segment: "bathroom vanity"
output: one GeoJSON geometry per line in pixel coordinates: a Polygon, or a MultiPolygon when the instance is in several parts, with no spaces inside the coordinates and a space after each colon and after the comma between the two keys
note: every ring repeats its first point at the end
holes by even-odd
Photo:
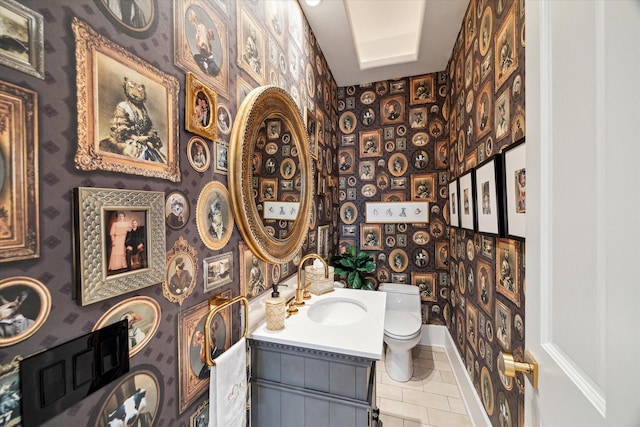
{"type": "Polygon", "coordinates": [[[380,426],[376,404],[375,360],[381,360],[383,348],[384,320],[386,298],[384,293],[346,289],[338,289],[327,294],[313,297],[293,315],[286,319],[284,329],[280,331],[268,331],[263,323],[248,335],[251,349],[251,417],[253,427],[292,426],[337,427],[352,426],[357,427],[380,426]]]}

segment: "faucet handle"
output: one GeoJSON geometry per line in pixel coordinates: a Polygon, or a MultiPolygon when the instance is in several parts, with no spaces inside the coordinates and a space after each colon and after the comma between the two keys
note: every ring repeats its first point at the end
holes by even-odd
{"type": "Polygon", "coordinates": [[[303,300],[307,300],[311,299],[311,294],[309,290],[305,288],[303,292],[303,300]]]}
{"type": "Polygon", "coordinates": [[[296,314],[299,310],[296,306],[295,299],[293,299],[289,304],[287,309],[286,311],[288,315],[296,314]]]}

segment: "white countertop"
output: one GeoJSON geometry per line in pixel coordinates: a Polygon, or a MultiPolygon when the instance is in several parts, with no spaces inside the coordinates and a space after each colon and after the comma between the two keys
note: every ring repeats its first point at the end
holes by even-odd
{"type": "Polygon", "coordinates": [[[299,307],[299,312],[285,319],[285,329],[278,331],[271,331],[266,329],[266,323],[262,320],[249,334],[249,338],[257,340],[301,347],[379,360],[382,356],[386,299],[386,293],[382,292],[337,288],[333,291],[319,296],[313,295],[310,300],[306,300],[304,306],[299,307]],[[366,308],[366,313],[362,319],[347,325],[327,325],[316,323],[308,317],[307,312],[314,304],[329,298],[350,299],[357,301],[366,308]]]}

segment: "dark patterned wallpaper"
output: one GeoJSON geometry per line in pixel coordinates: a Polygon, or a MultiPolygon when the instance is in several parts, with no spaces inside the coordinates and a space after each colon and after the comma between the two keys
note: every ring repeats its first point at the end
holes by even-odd
{"type": "MultiPolygon", "coordinates": [[[[524,308],[525,268],[525,243],[521,241],[499,238],[458,228],[449,227],[450,253],[450,297],[443,308],[448,327],[493,425],[524,425],[524,376],[518,372],[516,379],[507,378],[500,374],[496,364],[500,352],[512,353],[516,360],[524,360],[525,313],[524,308]]],[[[449,135],[449,171],[452,180],[487,160],[525,136],[525,79],[524,0],[472,0],[468,8],[448,65],[449,89],[447,100],[449,135]]]]}
{"type": "MultiPolygon", "coordinates": [[[[90,331],[102,315],[117,304],[134,296],[149,297],[158,303],[161,311],[158,330],[148,343],[131,360],[131,367],[136,376],[136,385],[159,381],[154,401],[157,408],[155,426],[186,426],[206,395],[197,396],[181,413],[178,341],[179,320],[190,313],[191,309],[214,294],[228,291],[235,296],[240,292],[241,239],[236,227],[224,248],[214,251],[205,245],[197,229],[195,214],[200,191],[212,180],[227,185],[227,176],[215,167],[216,145],[210,140],[204,140],[212,157],[209,168],[197,173],[186,155],[192,135],[184,130],[185,110],[185,68],[192,67],[191,71],[218,93],[218,115],[228,125],[232,124],[240,101],[250,89],[265,84],[274,84],[286,89],[297,103],[303,116],[307,107],[322,121],[320,151],[324,161],[319,173],[325,183],[332,184],[337,144],[336,115],[337,86],[296,1],[219,0],[178,2],[175,13],[184,13],[181,17],[174,17],[174,1],[154,0],[142,3],[158,6],[151,25],[138,31],[123,27],[108,11],[105,0],[86,1],[64,0],[53,2],[42,0],[24,0],[22,4],[44,16],[45,79],[41,80],[0,65],[1,80],[36,91],[39,97],[39,162],[41,255],[38,259],[0,263],[0,280],[21,276],[32,277],[47,286],[52,298],[51,312],[43,327],[26,340],[0,349],[0,364],[9,364],[16,355],[25,356],[58,345],[90,331]],[[105,171],[79,171],[73,162],[78,142],[75,44],[70,22],[76,16],[102,35],[153,66],[178,79],[180,86],[178,109],[180,182],[105,171]],[[180,237],[194,249],[199,267],[194,291],[179,305],[166,300],[159,284],[83,307],[74,302],[71,203],[72,189],[79,186],[170,192],[180,190],[189,202],[189,216],[186,226],[176,229],[166,227],[166,250],[171,250],[180,237]],[[222,56],[223,68],[205,74],[204,69],[211,66],[188,51],[173,55],[178,29],[189,37],[194,37],[187,20],[190,7],[204,24],[215,31],[214,51],[222,56]],[[234,281],[207,293],[203,289],[202,259],[231,253],[234,281]],[[251,33],[252,26],[260,43],[256,51],[246,55],[238,54],[238,39],[246,53],[246,39],[251,33]]],[[[50,421],[45,425],[92,425],[97,413],[107,407],[105,401],[115,384],[110,384],[50,421]]],[[[322,226],[328,237],[327,244],[331,247],[337,236],[331,214],[337,214],[333,198],[333,187],[327,185],[325,192],[316,198],[317,214],[310,238],[322,226]]],[[[297,272],[292,262],[281,266],[269,266],[265,284],[297,272]]],[[[227,125],[218,128],[218,142],[228,143],[230,132],[227,125]]],[[[314,241],[305,243],[305,251],[317,250],[314,241]]],[[[121,388],[126,393],[131,384],[121,388]]]]}

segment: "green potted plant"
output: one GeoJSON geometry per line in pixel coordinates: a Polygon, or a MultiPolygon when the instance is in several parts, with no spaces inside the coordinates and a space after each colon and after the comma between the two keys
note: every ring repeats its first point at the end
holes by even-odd
{"type": "Polygon", "coordinates": [[[355,289],[374,290],[374,283],[365,277],[366,274],[371,273],[375,270],[375,265],[372,254],[364,251],[358,252],[355,246],[350,245],[343,254],[333,255],[331,263],[334,267],[334,274],[341,276],[346,276],[347,287],[355,289]]]}

